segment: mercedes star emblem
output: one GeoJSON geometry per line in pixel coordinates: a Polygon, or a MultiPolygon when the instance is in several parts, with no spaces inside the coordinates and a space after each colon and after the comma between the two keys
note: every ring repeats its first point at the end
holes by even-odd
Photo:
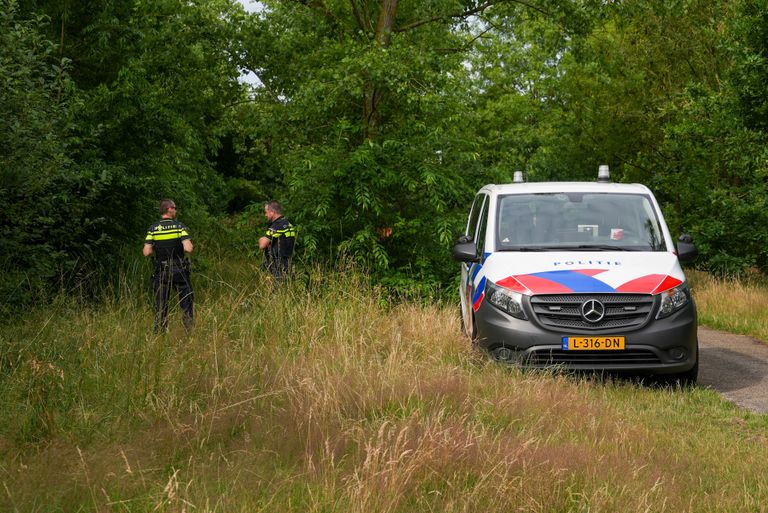
{"type": "Polygon", "coordinates": [[[581,306],[581,315],[587,322],[596,323],[602,320],[605,314],[605,307],[603,303],[595,299],[591,299],[584,302],[581,306]]]}

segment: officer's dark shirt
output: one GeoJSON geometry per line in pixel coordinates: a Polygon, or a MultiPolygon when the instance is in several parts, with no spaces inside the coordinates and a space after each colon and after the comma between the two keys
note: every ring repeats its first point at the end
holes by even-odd
{"type": "Polygon", "coordinates": [[[294,248],[296,233],[295,228],[283,217],[281,217],[271,223],[267,230],[265,235],[271,241],[270,245],[266,250],[267,254],[267,258],[274,262],[280,262],[287,263],[287,260],[292,256],[294,248]]]}
{"type": "Polygon", "coordinates": [[[181,261],[184,257],[184,250],[182,242],[184,240],[190,239],[189,229],[183,224],[173,219],[162,219],[151,226],[148,231],[144,242],[153,246],[155,257],[157,262],[176,261],[181,261]]]}

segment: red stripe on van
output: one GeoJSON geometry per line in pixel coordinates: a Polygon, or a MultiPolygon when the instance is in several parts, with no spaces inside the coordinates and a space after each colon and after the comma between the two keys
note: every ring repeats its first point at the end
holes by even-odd
{"type": "Polygon", "coordinates": [[[627,282],[616,288],[617,292],[630,293],[637,293],[656,294],[660,292],[676,286],[683,282],[678,279],[667,275],[651,274],[627,282]]]}
{"type": "Polygon", "coordinates": [[[554,281],[548,279],[530,275],[519,275],[515,277],[519,282],[533,293],[536,294],[571,293],[572,289],[554,281]]]}
{"type": "Polygon", "coordinates": [[[524,294],[530,294],[530,290],[526,287],[514,276],[510,276],[498,281],[496,284],[499,286],[524,294]]]}

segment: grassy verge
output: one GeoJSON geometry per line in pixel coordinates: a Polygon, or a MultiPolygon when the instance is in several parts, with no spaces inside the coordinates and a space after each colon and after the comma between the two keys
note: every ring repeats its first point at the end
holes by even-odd
{"type": "Polygon", "coordinates": [[[33,312],[0,335],[3,349],[0,371],[0,511],[38,512],[107,511],[132,512],[414,512],[515,511],[538,512],[705,512],[764,511],[768,501],[768,417],[741,412],[710,391],[648,388],[627,382],[603,383],[583,378],[519,371],[495,365],[469,350],[467,341],[460,334],[454,307],[393,305],[355,272],[310,272],[288,290],[273,295],[256,269],[221,263],[216,274],[197,274],[197,327],[190,337],[184,335],[175,316],[176,331],[157,337],[148,334],[152,317],[144,296],[126,283],[100,308],[82,307],[64,298],[48,311],[33,312]]]}
{"type": "Polygon", "coordinates": [[[699,322],[704,325],[734,333],[747,335],[768,343],[768,287],[768,283],[763,279],[740,280],[717,278],[703,272],[687,272],[698,308],[699,322]]]}

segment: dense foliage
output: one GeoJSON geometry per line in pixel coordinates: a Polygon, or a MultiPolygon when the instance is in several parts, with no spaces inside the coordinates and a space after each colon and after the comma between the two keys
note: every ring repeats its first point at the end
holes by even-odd
{"type": "Polygon", "coordinates": [[[509,181],[513,169],[523,169],[532,180],[592,179],[599,163],[610,163],[616,180],[646,182],[661,200],[673,232],[690,231],[701,249],[700,265],[719,272],[768,271],[766,116],[768,6],[765,0],[665,0],[614,2],[591,0],[435,0],[419,3],[390,0],[267,0],[250,15],[235,0],[123,0],[71,2],[0,0],[0,262],[5,269],[0,286],[5,301],[18,303],[46,295],[57,279],[70,286],[109,274],[127,254],[135,253],[159,197],[172,196],[181,206],[181,216],[205,240],[211,217],[244,213],[238,240],[253,240],[262,200],[276,198],[286,202],[290,219],[299,226],[302,259],[332,260],[345,255],[367,265],[381,282],[403,288],[416,286],[440,289],[451,284],[455,271],[446,251],[460,229],[473,192],[484,183],[509,181]],[[257,83],[249,87],[238,78],[248,70],[257,83]]]}
{"type": "Polygon", "coordinates": [[[173,195],[193,219],[221,210],[223,182],[210,160],[219,145],[217,132],[228,105],[241,97],[234,36],[241,11],[224,2],[130,1],[66,3],[1,0],[0,117],[2,184],[0,190],[0,261],[9,272],[0,281],[0,290],[9,302],[18,303],[49,295],[57,278],[66,278],[65,286],[86,284],[115,270],[128,245],[135,251],[161,197],[173,195]]]}

